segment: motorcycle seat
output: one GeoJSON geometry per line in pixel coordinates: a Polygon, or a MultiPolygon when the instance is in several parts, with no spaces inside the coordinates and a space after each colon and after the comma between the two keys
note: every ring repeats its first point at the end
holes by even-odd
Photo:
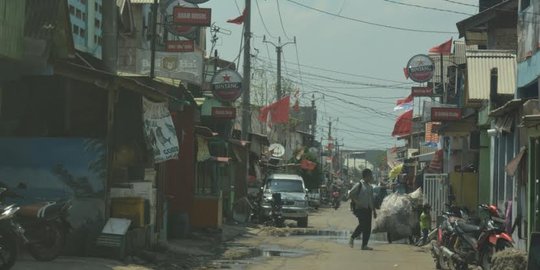
{"type": "Polygon", "coordinates": [[[468,233],[480,231],[481,228],[478,226],[470,224],[463,222],[458,222],[458,225],[461,230],[466,233],[468,233]]]}
{"type": "Polygon", "coordinates": [[[64,205],[63,203],[49,202],[39,202],[33,204],[21,206],[19,211],[19,215],[23,217],[34,218],[49,218],[53,217],[58,216],[60,212],[64,205]]]}

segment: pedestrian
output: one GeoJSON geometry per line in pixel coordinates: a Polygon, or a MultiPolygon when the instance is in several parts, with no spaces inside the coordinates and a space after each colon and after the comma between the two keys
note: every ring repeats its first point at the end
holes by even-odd
{"type": "Polygon", "coordinates": [[[431,217],[430,212],[431,208],[429,204],[425,203],[423,207],[423,210],[420,216],[420,227],[422,234],[422,245],[428,244],[427,243],[428,236],[430,229],[431,231],[431,217]]]}
{"type": "Polygon", "coordinates": [[[355,184],[349,192],[351,200],[354,202],[353,211],[358,220],[358,224],[349,241],[350,248],[354,247],[354,241],[358,236],[362,235],[362,250],[373,250],[368,245],[369,240],[371,233],[372,219],[377,217],[373,200],[373,188],[371,184],[373,180],[372,170],[368,169],[364,169],[362,172],[362,179],[359,183],[355,184]]]}

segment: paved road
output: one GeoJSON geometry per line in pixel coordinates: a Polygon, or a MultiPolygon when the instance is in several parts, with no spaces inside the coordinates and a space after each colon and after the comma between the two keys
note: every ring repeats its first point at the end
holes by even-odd
{"type": "Polygon", "coordinates": [[[308,235],[296,236],[292,235],[284,237],[268,236],[263,232],[256,236],[252,236],[237,240],[236,244],[259,248],[262,252],[263,259],[245,261],[239,266],[238,262],[217,268],[230,268],[259,270],[278,269],[323,269],[327,270],[340,269],[371,269],[384,270],[388,269],[417,270],[435,269],[433,261],[429,253],[421,248],[403,244],[387,244],[380,235],[374,237],[380,239],[369,243],[375,249],[371,251],[364,251],[360,249],[360,240],[355,241],[356,246],[351,249],[348,245],[349,231],[353,230],[356,225],[356,219],[349,211],[345,203],[338,211],[331,209],[322,209],[310,216],[310,227],[304,232],[299,233],[308,235]]]}

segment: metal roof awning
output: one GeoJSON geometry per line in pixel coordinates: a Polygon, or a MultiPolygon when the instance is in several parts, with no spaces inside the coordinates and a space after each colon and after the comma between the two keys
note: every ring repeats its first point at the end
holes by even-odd
{"type": "Polygon", "coordinates": [[[514,99],[507,102],[507,103],[500,107],[496,109],[491,111],[488,116],[495,117],[499,117],[507,115],[507,114],[512,112],[519,108],[527,100],[519,99],[514,99]]]}
{"type": "MultiPolygon", "coordinates": [[[[471,41],[471,44],[482,44],[479,42],[487,42],[487,28],[486,24],[494,19],[506,17],[507,18],[515,14],[517,14],[518,2],[517,0],[506,0],[496,5],[481,12],[456,23],[459,33],[460,38],[465,36],[466,39],[471,41]],[[479,39],[479,34],[485,38],[479,39]]],[[[507,23],[511,23],[515,24],[517,20],[512,20],[509,18],[507,23]]]]}
{"type": "Polygon", "coordinates": [[[536,114],[534,115],[527,115],[523,116],[522,126],[527,127],[527,128],[534,127],[540,125],[540,114],[536,114]]]}
{"type": "Polygon", "coordinates": [[[491,73],[492,69],[496,68],[498,72],[498,79],[497,83],[498,87],[497,94],[504,94],[513,95],[516,90],[516,55],[512,51],[496,50],[479,50],[475,51],[466,51],[467,65],[467,88],[466,97],[467,101],[475,101],[490,100],[490,89],[491,73]]]}
{"type": "Polygon", "coordinates": [[[439,134],[443,135],[452,136],[461,136],[469,134],[472,131],[476,129],[476,122],[472,119],[461,119],[463,120],[452,122],[445,122],[439,129],[439,134]]]}

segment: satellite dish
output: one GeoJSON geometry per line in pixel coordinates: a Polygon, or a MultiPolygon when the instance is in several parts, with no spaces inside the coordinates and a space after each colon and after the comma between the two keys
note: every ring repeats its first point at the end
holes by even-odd
{"type": "Polygon", "coordinates": [[[285,148],[281,144],[275,143],[276,144],[271,144],[268,149],[273,157],[278,157],[276,158],[282,157],[285,153],[285,148]]]}

